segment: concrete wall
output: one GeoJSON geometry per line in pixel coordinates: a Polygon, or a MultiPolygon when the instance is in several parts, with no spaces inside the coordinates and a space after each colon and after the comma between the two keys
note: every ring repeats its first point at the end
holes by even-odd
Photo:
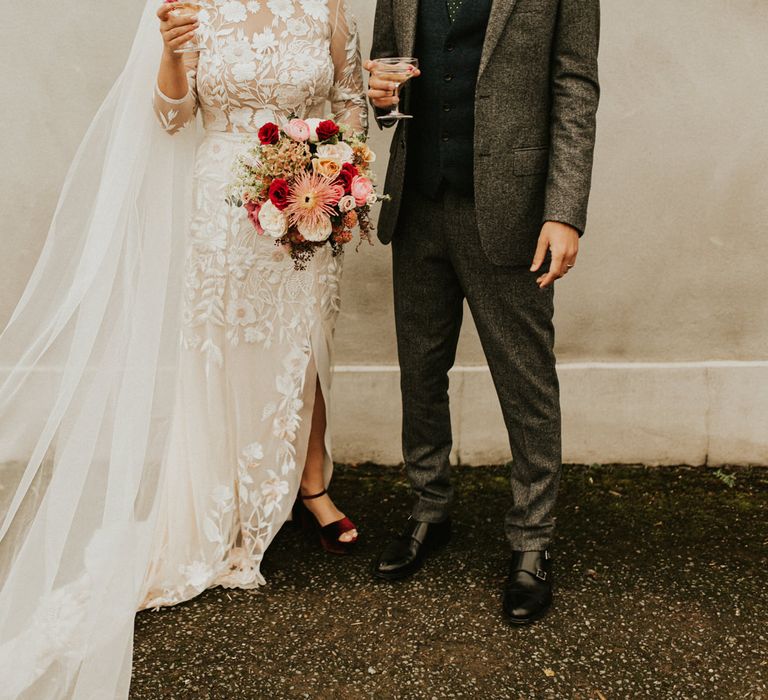
{"type": "MultiPolygon", "coordinates": [[[[768,215],[768,80],[768,4],[761,0],[644,0],[607,0],[603,5],[602,83],[603,89],[590,224],[576,270],[557,287],[558,352],[562,364],[566,459],[581,461],[722,462],[768,463],[768,215]]],[[[67,164],[90,119],[125,59],[142,1],[82,2],[62,4],[51,2],[6,5],[0,31],[2,115],[0,189],[0,214],[5,274],[0,277],[0,323],[8,317],[38,254],[67,164]]],[[[347,255],[344,308],[338,331],[337,361],[341,366],[335,408],[346,413],[356,397],[368,396],[373,410],[366,425],[338,421],[338,458],[398,460],[396,359],[392,319],[388,250],[380,246],[347,255]]],[[[457,456],[473,463],[506,458],[505,437],[475,331],[469,321],[461,340],[454,392],[456,416],[483,416],[482,422],[457,424],[457,456]]],[[[358,14],[367,52],[374,4],[371,0],[350,0],[358,14]]],[[[373,145],[385,157],[388,136],[374,130],[373,145]]]]}

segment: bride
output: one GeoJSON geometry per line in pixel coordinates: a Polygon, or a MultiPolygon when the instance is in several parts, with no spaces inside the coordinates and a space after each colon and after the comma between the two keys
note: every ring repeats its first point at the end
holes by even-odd
{"type": "Polygon", "coordinates": [[[268,0],[262,2],[231,0],[204,8],[208,51],[182,54],[174,53],[201,30],[191,15],[176,14],[168,3],[158,10],[165,46],[153,102],[162,126],[171,134],[187,126],[200,106],[206,134],[198,150],[191,229],[186,264],[180,377],[160,509],[160,526],[144,606],[174,604],[212,585],[251,587],[264,582],[258,569],[265,549],[285,519],[300,487],[302,500],[320,522],[323,545],[331,552],[344,553],[357,537],[354,528],[323,491],[331,470],[330,445],[326,428],[326,404],[330,383],[330,351],[337,310],[341,263],[324,247],[304,271],[295,271],[291,261],[269,238],[259,237],[245,215],[225,202],[233,163],[245,139],[266,122],[284,120],[293,112],[304,118],[320,117],[330,97],[335,120],[362,131],[366,113],[356,36],[341,0],[268,0]]]}
{"type": "Polygon", "coordinates": [[[259,569],[265,551],[296,503],[301,520],[313,523],[325,550],[346,554],[357,540],[357,531],[326,493],[332,466],[327,420],[333,331],[338,310],[342,259],[323,246],[302,271],[270,238],[259,236],[244,211],[226,204],[234,160],[264,123],[323,117],[329,101],[335,120],[363,133],[368,125],[356,26],[344,0],[208,0],[194,16],[175,2],[159,7],[149,0],[127,65],[91,126],[70,170],[41,258],[0,341],[0,367],[6,367],[0,386],[0,585],[0,697],[128,697],[133,616],[136,609],[177,604],[213,586],[254,588],[265,582],[259,569]],[[177,53],[178,49],[202,41],[202,51],[177,53]],[[155,33],[158,17],[163,41],[161,57],[155,33]]]}

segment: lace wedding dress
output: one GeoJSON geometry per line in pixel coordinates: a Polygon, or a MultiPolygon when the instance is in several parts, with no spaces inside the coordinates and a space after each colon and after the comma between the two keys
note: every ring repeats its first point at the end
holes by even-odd
{"type": "MultiPolygon", "coordinates": [[[[187,126],[200,110],[205,131],[194,165],[191,229],[187,245],[181,355],[175,405],[159,495],[158,523],[141,607],[171,606],[213,586],[252,588],[264,582],[259,568],[265,551],[289,514],[299,488],[318,382],[327,403],[330,394],[332,337],[338,309],[342,256],[333,257],[329,248],[322,249],[302,272],[294,269],[293,260],[268,237],[259,237],[243,211],[225,203],[235,158],[264,123],[286,121],[291,114],[302,118],[325,117],[329,100],[334,118],[355,130],[365,130],[367,116],[356,27],[342,0],[214,0],[199,14],[206,50],[187,60],[190,91],[184,99],[171,100],[155,88],[154,110],[170,137],[187,126]]],[[[330,479],[331,445],[326,434],[326,479],[330,479]]]]}

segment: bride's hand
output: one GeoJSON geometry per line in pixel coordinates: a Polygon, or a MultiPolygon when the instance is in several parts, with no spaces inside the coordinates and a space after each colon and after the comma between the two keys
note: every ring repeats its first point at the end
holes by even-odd
{"type": "Polygon", "coordinates": [[[177,3],[165,3],[157,10],[157,15],[160,20],[160,30],[165,46],[166,53],[180,59],[181,54],[174,54],[175,50],[192,40],[195,32],[199,25],[196,15],[181,14],[172,12],[177,8],[177,3]]]}

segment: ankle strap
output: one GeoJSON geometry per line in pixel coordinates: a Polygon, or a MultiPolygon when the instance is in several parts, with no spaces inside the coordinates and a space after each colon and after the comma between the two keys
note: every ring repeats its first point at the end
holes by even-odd
{"type": "Polygon", "coordinates": [[[319,493],[312,495],[304,496],[306,495],[300,494],[300,498],[303,500],[312,500],[323,496],[327,494],[327,490],[325,489],[319,493]]]}

